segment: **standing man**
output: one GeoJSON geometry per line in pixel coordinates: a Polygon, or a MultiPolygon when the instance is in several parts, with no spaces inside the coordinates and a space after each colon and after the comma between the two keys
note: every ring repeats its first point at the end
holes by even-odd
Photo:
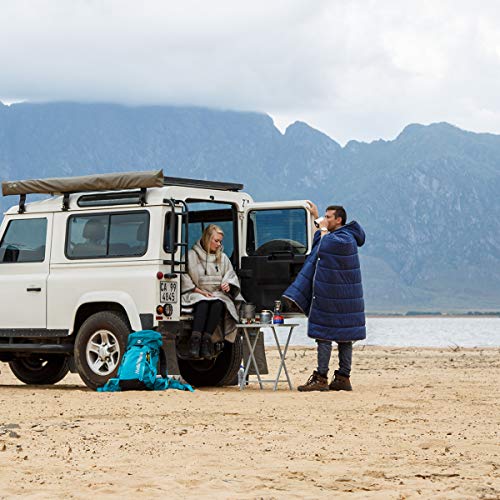
{"type": "MultiPolygon", "coordinates": [[[[327,208],[324,218],[320,221],[314,237],[312,250],[303,267],[293,284],[286,290],[283,296],[297,305],[308,318],[308,336],[316,340],[318,366],[304,385],[298,387],[299,391],[316,391],[341,390],[352,391],[350,377],[352,358],[352,342],[366,338],[364,305],[358,249],[365,241],[365,233],[359,224],[354,221],[346,224],[346,211],[342,206],[332,205],[327,208]],[[328,384],[328,372],[333,340],[338,344],[339,369],[335,370],[333,380],[328,384]]],[[[310,213],[318,219],[318,209],[314,203],[308,201],[310,213]]]]}

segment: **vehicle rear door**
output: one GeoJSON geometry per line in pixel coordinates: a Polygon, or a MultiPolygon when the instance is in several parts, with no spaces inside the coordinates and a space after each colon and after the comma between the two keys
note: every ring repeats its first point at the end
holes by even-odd
{"type": "Polygon", "coordinates": [[[312,218],[307,209],[307,204],[305,200],[298,201],[250,203],[245,207],[243,215],[243,246],[241,250],[240,277],[243,295],[246,300],[256,305],[257,309],[272,309],[275,300],[279,300],[286,289],[295,279],[310,252],[312,244],[312,218]]]}

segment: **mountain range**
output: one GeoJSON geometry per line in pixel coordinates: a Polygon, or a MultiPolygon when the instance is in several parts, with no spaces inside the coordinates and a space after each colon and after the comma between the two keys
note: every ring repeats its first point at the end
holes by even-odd
{"type": "MultiPolygon", "coordinates": [[[[200,108],[159,106],[130,107],[107,104],[50,103],[44,104],[22,103],[5,106],[0,103],[0,180],[67,176],[109,172],[163,168],[165,175],[240,182],[256,200],[312,199],[323,209],[330,204],[344,204],[350,219],[357,219],[367,232],[367,241],[361,252],[367,311],[390,312],[434,310],[453,312],[473,310],[500,310],[500,135],[467,132],[447,123],[409,125],[392,141],[379,140],[369,143],[350,141],[343,147],[328,136],[302,122],[296,122],[281,133],[267,114],[216,110],[200,108]]],[[[14,198],[3,198],[3,209],[17,202],[14,198]]]]}

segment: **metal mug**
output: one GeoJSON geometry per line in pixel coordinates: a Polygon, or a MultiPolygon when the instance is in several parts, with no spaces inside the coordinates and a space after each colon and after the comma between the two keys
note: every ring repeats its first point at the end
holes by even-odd
{"type": "Polygon", "coordinates": [[[246,303],[242,305],[241,312],[241,319],[248,320],[253,320],[255,316],[256,308],[257,307],[253,304],[249,303],[246,303]]]}
{"type": "Polygon", "coordinates": [[[270,324],[272,321],[273,315],[272,311],[268,310],[262,310],[260,314],[260,323],[265,324],[270,324]]]}
{"type": "Polygon", "coordinates": [[[318,228],[320,227],[320,223],[324,221],[325,219],[325,217],[323,216],[321,216],[314,220],[314,224],[316,228],[318,228]]]}

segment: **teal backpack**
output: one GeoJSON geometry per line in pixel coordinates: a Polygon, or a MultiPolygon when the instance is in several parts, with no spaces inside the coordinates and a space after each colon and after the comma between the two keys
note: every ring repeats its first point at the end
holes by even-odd
{"type": "Polygon", "coordinates": [[[162,337],[160,333],[152,330],[145,330],[131,333],[128,338],[127,347],[120,364],[116,378],[110,379],[103,387],[96,389],[100,392],[112,392],[130,390],[164,390],[170,388],[193,391],[192,387],[188,384],[183,384],[167,376],[166,369],[166,357],[162,345],[162,337]]]}

